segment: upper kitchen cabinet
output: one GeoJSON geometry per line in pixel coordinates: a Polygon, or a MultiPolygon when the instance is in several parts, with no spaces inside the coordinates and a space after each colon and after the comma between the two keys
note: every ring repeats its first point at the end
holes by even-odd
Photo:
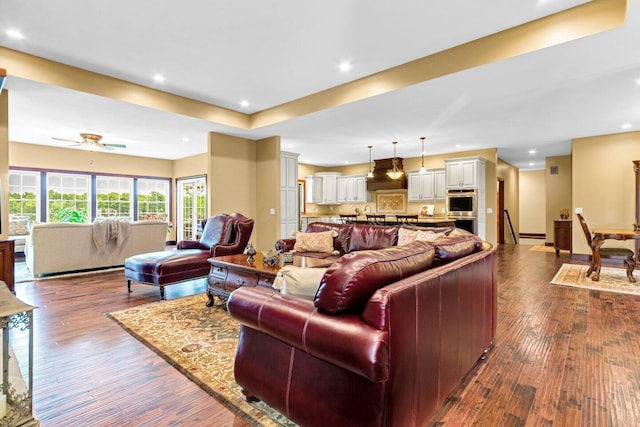
{"type": "Polygon", "coordinates": [[[326,204],[338,204],[337,191],[338,184],[337,179],[342,175],[337,172],[319,172],[314,175],[306,177],[306,199],[307,203],[326,204]]]}
{"type": "Polygon", "coordinates": [[[444,200],[446,196],[445,179],[445,169],[431,169],[422,174],[418,171],[412,171],[407,173],[408,183],[408,201],[413,202],[425,201],[444,200]]]}
{"type": "Polygon", "coordinates": [[[337,178],[337,199],[338,203],[366,203],[368,198],[366,175],[357,175],[355,176],[341,176],[337,178]]]}
{"type": "Polygon", "coordinates": [[[445,160],[446,185],[447,189],[478,189],[482,186],[484,190],[485,160],[486,159],[479,157],[445,160]]]}

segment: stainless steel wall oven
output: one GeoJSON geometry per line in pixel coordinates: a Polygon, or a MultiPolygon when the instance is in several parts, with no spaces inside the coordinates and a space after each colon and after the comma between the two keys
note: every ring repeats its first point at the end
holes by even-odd
{"type": "Polygon", "coordinates": [[[448,190],[446,198],[447,215],[451,217],[477,217],[477,193],[475,189],[456,189],[454,190],[448,190]]]}

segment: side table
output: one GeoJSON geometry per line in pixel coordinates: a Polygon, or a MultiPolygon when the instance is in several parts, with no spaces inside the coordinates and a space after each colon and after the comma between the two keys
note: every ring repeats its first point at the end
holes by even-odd
{"type": "Polygon", "coordinates": [[[559,256],[559,250],[568,250],[571,254],[572,248],[572,220],[554,220],[554,245],[556,256],[559,256]]]}

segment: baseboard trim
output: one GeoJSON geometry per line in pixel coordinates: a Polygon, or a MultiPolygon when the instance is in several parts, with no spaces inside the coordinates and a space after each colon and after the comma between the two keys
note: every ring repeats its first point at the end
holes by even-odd
{"type": "Polygon", "coordinates": [[[522,238],[535,239],[540,239],[544,240],[546,238],[546,234],[542,233],[521,233],[523,232],[519,233],[519,236],[522,240],[522,238]]]}

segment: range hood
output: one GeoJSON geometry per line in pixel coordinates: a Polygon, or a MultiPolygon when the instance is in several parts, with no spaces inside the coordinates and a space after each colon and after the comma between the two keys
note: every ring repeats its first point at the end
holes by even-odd
{"type": "MultiPolygon", "coordinates": [[[[393,158],[386,159],[381,159],[373,161],[375,165],[373,173],[373,178],[367,178],[367,191],[386,190],[403,190],[408,188],[406,172],[401,178],[395,180],[390,178],[386,173],[389,170],[393,168],[393,158]]],[[[403,159],[396,157],[397,164],[398,168],[403,169],[403,159]]]]}

